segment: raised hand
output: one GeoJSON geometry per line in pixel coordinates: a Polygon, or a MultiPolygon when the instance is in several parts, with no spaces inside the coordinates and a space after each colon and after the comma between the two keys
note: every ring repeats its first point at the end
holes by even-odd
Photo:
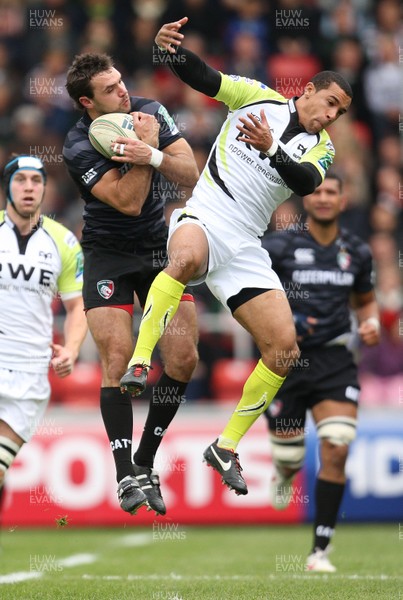
{"type": "Polygon", "coordinates": [[[164,24],[158,32],[155,38],[155,42],[158,47],[166,50],[171,53],[176,53],[176,47],[181,45],[184,35],[180,33],[180,28],[188,22],[188,17],[184,17],[177,21],[168,24],[164,24]]]}

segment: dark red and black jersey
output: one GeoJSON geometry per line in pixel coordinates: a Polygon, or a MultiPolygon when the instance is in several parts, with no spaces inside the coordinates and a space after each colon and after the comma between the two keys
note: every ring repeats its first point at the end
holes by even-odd
{"type": "Polygon", "coordinates": [[[319,322],[314,328],[314,333],[308,336],[299,344],[303,349],[322,345],[342,334],[351,331],[350,307],[349,300],[352,292],[365,293],[373,290],[372,263],[372,256],[368,245],[357,236],[343,228],[334,243],[322,247],[303,226],[302,229],[293,229],[269,234],[262,238],[262,245],[269,252],[273,268],[280,278],[293,312],[316,318],[319,322]]]}
{"type": "MultiPolygon", "coordinates": [[[[115,236],[119,238],[139,238],[162,231],[165,227],[164,209],[165,201],[165,190],[169,189],[166,180],[158,171],[154,170],[150,190],[140,215],[136,217],[126,215],[96,198],[91,192],[93,187],[107,171],[118,168],[122,175],[132,167],[128,164],[118,165],[95,150],[89,141],[88,132],[91,120],[86,112],[67,134],[64,145],[63,152],[64,161],[71,176],[77,185],[85,204],[83,216],[84,220],[83,239],[91,239],[101,235],[115,236]]],[[[182,137],[167,110],[157,101],[139,97],[131,97],[131,107],[130,112],[139,111],[154,115],[160,124],[159,139],[159,149],[162,150],[177,140],[182,137]]]]}

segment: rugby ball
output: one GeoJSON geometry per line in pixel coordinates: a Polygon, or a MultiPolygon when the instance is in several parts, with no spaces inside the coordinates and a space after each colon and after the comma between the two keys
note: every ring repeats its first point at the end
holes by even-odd
{"type": "Polygon", "coordinates": [[[93,147],[104,156],[107,158],[120,153],[114,151],[111,146],[113,141],[119,136],[134,139],[139,139],[135,131],[131,114],[121,113],[110,113],[101,116],[93,120],[89,128],[89,139],[93,147]]]}

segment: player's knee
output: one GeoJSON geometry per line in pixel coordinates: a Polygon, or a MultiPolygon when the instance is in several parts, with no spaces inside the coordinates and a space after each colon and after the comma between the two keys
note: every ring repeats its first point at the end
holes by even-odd
{"type": "MultiPolygon", "coordinates": [[[[300,351],[296,342],[295,337],[289,336],[291,337],[286,337],[279,340],[274,348],[274,357],[273,354],[273,350],[269,350],[266,356],[266,364],[273,364],[274,371],[281,376],[286,376],[291,369],[298,364],[298,360],[300,355],[300,351]]],[[[265,357],[263,354],[263,360],[265,363],[265,357]]]]}
{"type": "Polygon", "coordinates": [[[355,439],[356,435],[357,422],[356,418],[344,416],[339,416],[335,417],[330,417],[322,420],[317,423],[318,435],[321,441],[322,447],[322,457],[323,467],[338,471],[343,472],[347,458],[350,444],[355,439]]]}
{"type": "Polygon", "coordinates": [[[348,447],[350,443],[356,438],[357,419],[355,417],[341,416],[335,416],[323,419],[317,423],[317,427],[318,437],[322,440],[326,440],[335,447],[348,447]]]}
{"type": "Polygon", "coordinates": [[[106,359],[102,360],[102,385],[108,387],[113,387],[118,385],[121,378],[126,371],[129,358],[122,353],[122,355],[114,354],[109,355],[106,359]]]}
{"type": "Polygon", "coordinates": [[[276,336],[278,348],[277,349],[282,352],[288,357],[292,360],[297,360],[300,354],[299,348],[297,344],[295,328],[293,322],[282,324],[281,331],[280,335],[276,336]]]}
{"type": "Polygon", "coordinates": [[[197,252],[191,244],[177,247],[169,253],[169,264],[166,269],[167,273],[176,279],[187,282],[195,276],[195,274],[199,272],[200,268],[200,258],[197,252]]]}
{"type": "Polygon", "coordinates": [[[122,332],[122,329],[116,328],[113,335],[107,337],[97,344],[100,356],[102,372],[102,385],[105,387],[113,387],[119,384],[120,379],[127,370],[127,366],[132,354],[133,348],[133,342],[131,337],[126,330],[122,332]]]}
{"type": "Polygon", "coordinates": [[[277,468],[283,471],[296,472],[302,468],[305,456],[305,440],[303,434],[292,437],[284,438],[274,435],[271,431],[270,437],[272,452],[272,459],[277,468]]]}
{"type": "Polygon", "coordinates": [[[190,344],[182,346],[181,350],[171,352],[165,359],[165,370],[173,379],[177,379],[181,381],[190,381],[192,375],[197,365],[199,356],[198,355],[196,344],[190,344]]]}
{"type": "Polygon", "coordinates": [[[198,355],[196,347],[190,346],[187,351],[184,352],[176,357],[173,357],[173,362],[176,368],[182,372],[186,379],[190,379],[197,364],[198,360],[198,355]]]}

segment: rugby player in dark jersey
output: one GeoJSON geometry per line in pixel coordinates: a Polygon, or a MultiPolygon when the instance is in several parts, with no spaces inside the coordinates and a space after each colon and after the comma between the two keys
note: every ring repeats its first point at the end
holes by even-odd
{"type": "Polygon", "coordinates": [[[121,393],[119,382],[126,369],[133,347],[132,324],[134,293],[143,307],[150,286],[157,273],[166,266],[166,249],[167,229],[164,216],[164,192],[169,181],[172,188],[181,186],[192,189],[198,179],[198,170],[190,147],[180,134],[167,110],[155,100],[130,96],[110,56],[88,53],[76,56],[68,72],[66,89],[83,115],[67,135],[63,151],[65,163],[85,203],[82,242],[85,262],[83,295],[89,328],[99,351],[103,375],[100,396],[101,412],[115,461],[120,507],[133,515],[139,507],[146,503],[158,513],[165,514],[166,510],[160,491],[158,474],[153,468],[154,457],[163,435],[178,409],[197,362],[197,327],[194,303],[191,295],[185,293],[175,320],[161,340],[160,349],[164,365],[164,372],[154,389],[142,438],[132,461],[132,433],[133,425],[132,400],[128,390],[121,393]],[[120,156],[107,159],[93,148],[88,137],[88,129],[93,119],[112,112],[131,113],[139,140],[117,138],[114,142],[120,144],[120,156]]]}
{"type": "MultiPolygon", "coordinates": [[[[313,547],[306,564],[307,570],[319,572],[332,572],[336,570],[328,559],[329,543],[334,531],[346,481],[345,468],[349,446],[356,434],[357,406],[360,391],[356,367],[350,347],[353,335],[350,315],[353,308],[357,321],[357,333],[363,344],[372,345],[379,342],[379,315],[372,282],[372,258],[369,248],[360,238],[339,227],[338,217],[345,205],[341,180],[334,172],[328,171],[322,184],[303,201],[307,220],[286,231],[269,234],[263,238],[263,246],[267,249],[286,292],[293,312],[301,354],[266,414],[269,423],[274,471],[271,492],[272,505],[282,510],[291,502],[293,495],[293,479],[304,463],[304,429],[307,409],[311,410],[320,442],[321,466],[317,477],[315,497],[316,505],[313,547]]],[[[287,362],[289,357],[278,355],[278,362],[287,362]]]]}

